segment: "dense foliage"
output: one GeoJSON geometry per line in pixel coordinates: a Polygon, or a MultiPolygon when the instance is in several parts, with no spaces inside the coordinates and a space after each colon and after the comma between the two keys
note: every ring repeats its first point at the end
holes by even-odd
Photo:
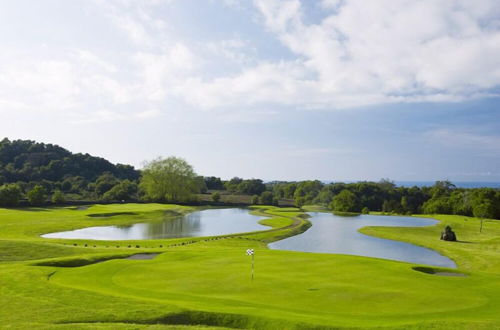
{"type": "MultiPolygon", "coordinates": [[[[24,197],[29,198],[29,193],[37,186],[41,186],[36,191],[38,198],[43,197],[42,204],[51,195],[58,191],[55,199],[59,201],[64,200],[66,195],[72,199],[81,199],[96,200],[103,199],[106,192],[124,180],[135,183],[141,174],[130,165],[114,164],[102,158],[80,153],[75,154],[57,145],[47,144],[26,140],[17,140],[11,141],[6,138],[0,141],[0,186],[3,186],[3,192],[0,196],[0,204],[14,206],[24,197]],[[40,194],[42,187],[46,195],[40,194]]],[[[137,190],[131,189],[132,193],[122,197],[132,198],[137,190]]],[[[34,202],[38,204],[39,200],[34,202]]]]}
{"type": "Polygon", "coordinates": [[[288,182],[276,182],[268,185],[268,189],[273,191],[274,197],[279,198],[293,199],[297,206],[308,204],[317,204],[328,206],[334,211],[345,212],[361,212],[376,211],[389,213],[410,214],[418,213],[435,214],[452,214],[500,219],[500,189],[482,188],[470,189],[458,188],[449,181],[437,181],[432,187],[397,187],[393,182],[384,179],[379,182],[338,183],[324,184],[319,181],[288,182]]]}
{"type": "Polygon", "coordinates": [[[140,187],[144,193],[146,200],[166,202],[185,202],[193,199],[193,194],[199,192],[200,187],[195,173],[191,165],[183,159],[175,157],[170,157],[165,159],[159,158],[155,160],[148,162],[143,169],[140,183],[140,187]]]}

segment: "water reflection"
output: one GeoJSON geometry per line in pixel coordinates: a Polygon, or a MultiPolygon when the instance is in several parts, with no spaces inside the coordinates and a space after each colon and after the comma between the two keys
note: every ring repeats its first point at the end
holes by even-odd
{"type": "Polygon", "coordinates": [[[245,209],[232,208],[230,209],[213,209],[194,212],[184,216],[173,218],[167,215],[164,220],[146,223],[141,223],[125,226],[107,226],[91,227],[70,231],[46,234],[41,236],[47,238],[82,239],[105,240],[135,240],[188,237],[209,236],[222,235],[255,231],[268,229],[268,227],[258,224],[258,221],[263,218],[252,215],[245,209]]]}
{"type": "Polygon", "coordinates": [[[312,221],[312,227],[302,234],[269,244],[270,248],[275,249],[309,252],[321,252],[356,255],[381,258],[423,264],[446,267],[457,267],[453,261],[433,250],[406,243],[372,237],[359,233],[358,229],[367,226],[395,226],[412,227],[434,225],[437,221],[430,219],[408,217],[363,215],[355,217],[342,217],[327,213],[311,213],[312,217],[308,220],[312,221]]]}

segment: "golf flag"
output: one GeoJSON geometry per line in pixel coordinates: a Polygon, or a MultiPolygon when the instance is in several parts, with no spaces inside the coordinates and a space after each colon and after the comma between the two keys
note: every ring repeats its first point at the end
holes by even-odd
{"type": "Polygon", "coordinates": [[[251,260],[252,260],[251,265],[251,279],[253,282],[254,276],[254,256],[255,252],[254,249],[247,249],[246,251],[246,255],[252,257],[251,260]]]}

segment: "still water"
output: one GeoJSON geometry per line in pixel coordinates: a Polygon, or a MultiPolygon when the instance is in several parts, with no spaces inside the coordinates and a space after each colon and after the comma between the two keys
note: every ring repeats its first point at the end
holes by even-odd
{"type": "Polygon", "coordinates": [[[145,223],[139,223],[127,226],[108,226],[90,227],[71,231],[52,233],[41,236],[47,238],[80,239],[105,240],[137,240],[188,237],[209,236],[222,235],[255,231],[269,229],[269,227],[261,225],[257,222],[264,218],[252,215],[246,209],[233,208],[229,209],[212,209],[195,212],[176,218],[166,218],[161,221],[145,223]]]}
{"type": "Polygon", "coordinates": [[[435,220],[422,218],[391,216],[381,216],[363,215],[351,217],[336,216],[330,213],[310,213],[312,226],[302,234],[269,244],[269,248],[283,250],[345,254],[380,258],[445,267],[456,268],[455,262],[433,250],[406,243],[373,237],[359,233],[358,229],[367,226],[411,227],[426,226],[436,224],[435,220]]]}

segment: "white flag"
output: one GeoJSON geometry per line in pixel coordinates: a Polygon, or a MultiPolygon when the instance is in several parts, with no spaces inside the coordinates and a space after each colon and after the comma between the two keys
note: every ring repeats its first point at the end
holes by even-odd
{"type": "Polygon", "coordinates": [[[247,255],[249,256],[254,254],[254,249],[247,249],[246,252],[247,255]]]}

